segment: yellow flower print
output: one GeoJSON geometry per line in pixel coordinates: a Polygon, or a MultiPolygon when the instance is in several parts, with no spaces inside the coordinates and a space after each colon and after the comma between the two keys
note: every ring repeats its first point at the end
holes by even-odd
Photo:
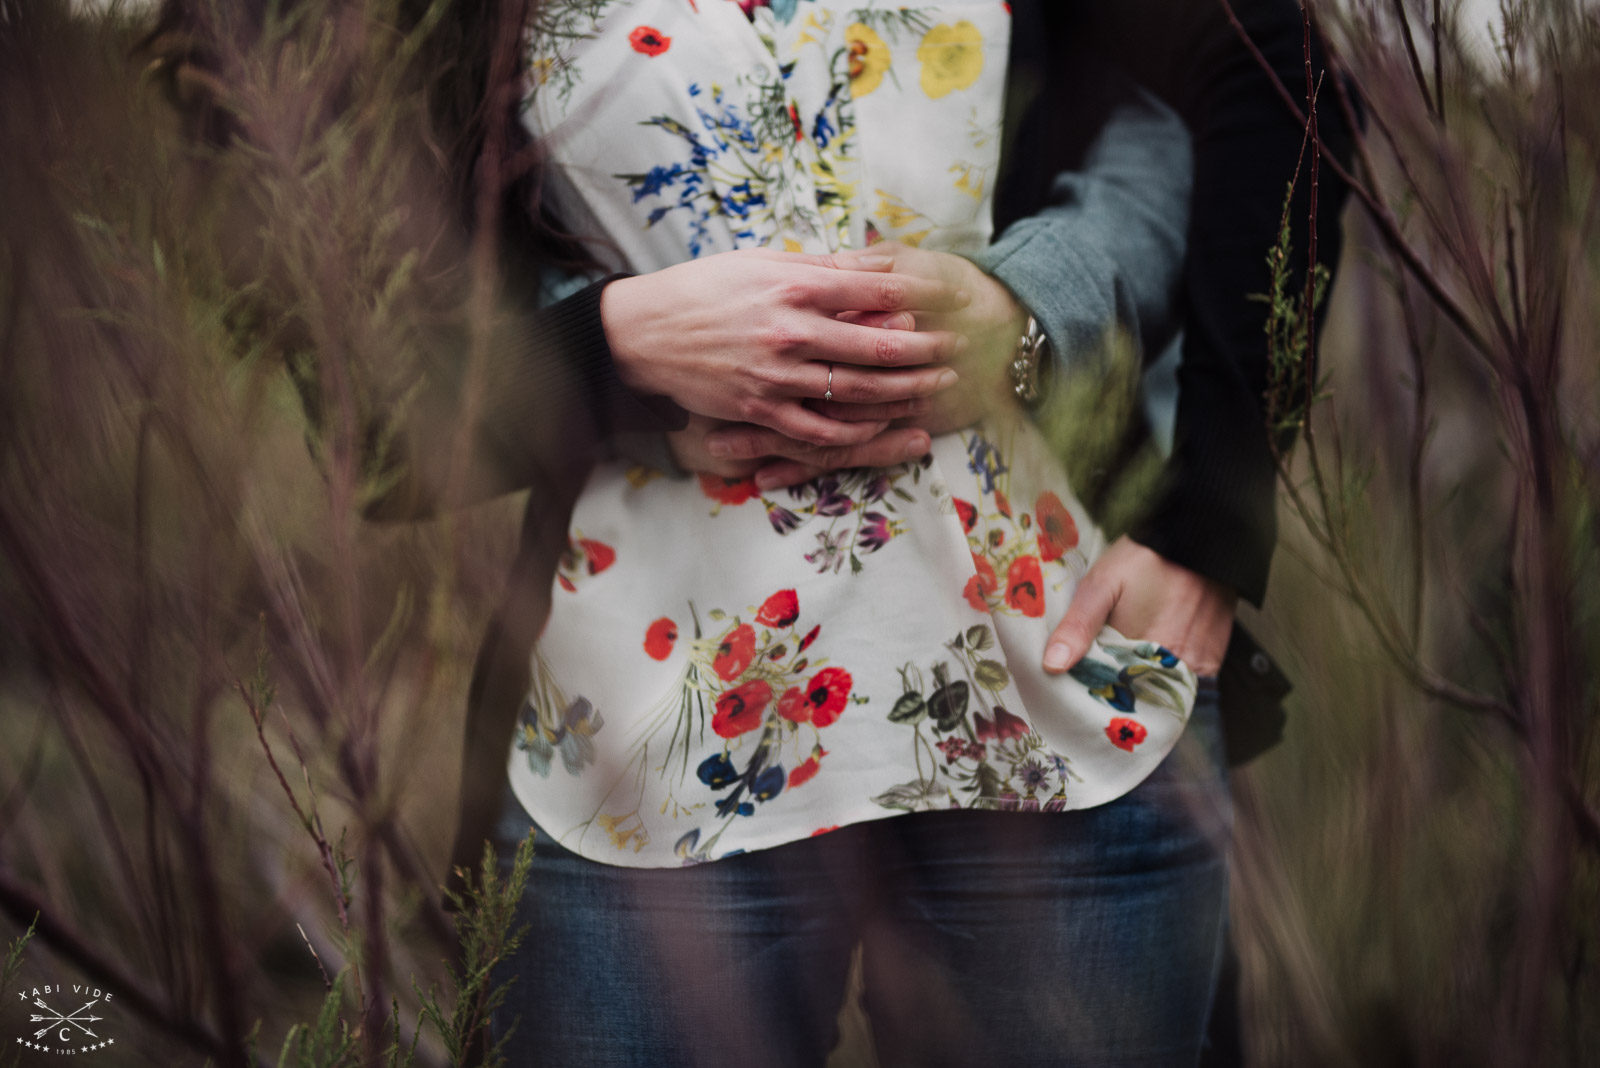
{"type": "Polygon", "coordinates": [[[621,815],[599,815],[597,820],[608,833],[614,847],[620,851],[631,845],[636,854],[649,842],[650,836],[637,812],[621,815]]]}
{"type": "Polygon", "coordinates": [[[930,222],[919,212],[907,205],[897,196],[882,189],[876,189],[879,199],[876,214],[891,237],[904,244],[916,247],[933,231],[931,226],[918,231],[909,232],[904,229],[919,222],[930,222]]]}
{"type": "Polygon", "coordinates": [[[631,487],[635,489],[640,489],[654,480],[661,477],[663,473],[659,470],[645,465],[634,465],[626,471],[625,476],[631,487]]]}
{"type": "Polygon", "coordinates": [[[956,189],[966,193],[974,199],[981,200],[985,190],[985,172],[983,168],[964,162],[956,162],[948,170],[958,176],[954,183],[956,189]]]}
{"type": "Polygon", "coordinates": [[[974,84],[983,69],[982,34],[971,21],[961,20],[953,25],[939,24],[929,29],[918,48],[917,57],[922,66],[920,85],[929,98],[940,99],[953,90],[963,90],[974,84]]]}
{"type": "Polygon", "coordinates": [[[849,52],[849,72],[852,95],[857,98],[870,94],[881,84],[884,75],[889,69],[891,59],[889,49],[882,39],[870,26],[857,22],[844,29],[849,52]]]}
{"type": "Polygon", "coordinates": [[[886,226],[892,229],[900,229],[920,219],[921,214],[908,206],[896,195],[880,188],[876,190],[879,197],[877,213],[883,220],[886,226]]]}

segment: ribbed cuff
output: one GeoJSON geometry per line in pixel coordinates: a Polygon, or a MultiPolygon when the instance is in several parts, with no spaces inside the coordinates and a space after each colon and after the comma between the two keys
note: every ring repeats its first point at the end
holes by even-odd
{"type": "Polygon", "coordinates": [[[544,311],[548,340],[564,353],[576,384],[589,401],[600,437],[626,432],[679,430],[687,425],[688,413],[667,397],[637,395],[620,380],[605,332],[600,309],[601,292],[608,283],[631,276],[620,272],[600,280],[544,311]]]}

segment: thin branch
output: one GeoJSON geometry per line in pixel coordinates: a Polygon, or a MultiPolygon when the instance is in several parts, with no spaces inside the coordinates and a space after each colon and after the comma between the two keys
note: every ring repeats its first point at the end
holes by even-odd
{"type": "Polygon", "coordinates": [[[325,989],[330,992],[333,990],[333,984],[315,948],[312,944],[303,926],[297,921],[295,925],[318,968],[324,983],[325,989]]]}
{"type": "Polygon", "coordinates": [[[1433,116],[1437,118],[1429,88],[1423,70],[1410,25],[1404,9],[1403,0],[1391,0],[1395,18],[1401,28],[1403,39],[1413,75],[1420,95],[1425,105],[1433,116]]]}
{"type": "MultiPolygon", "coordinates": [[[[342,928],[348,936],[350,930],[347,906],[338,867],[315,806],[315,794],[311,794],[309,814],[300,804],[277,760],[264,731],[264,719],[257,700],[242,681],[235,679],[235,685],[254,723],[258,739],[270,766],[302,827],[314,840],[324,869],[333,887],[338,916],[342,928]]],[[[300,762],[309,790],[310,778],[297,743],[292,743],[296,755],[300,762]]]]}
{"type": "Polygon", "coordinates": [[[1434,91],[1435,97],[1433,110],[1442,129],[1447,125],[1444,98],[1443,54],[1441,26],[1440,0],[1433,0],[1433,11],[1431,25],[1433,44],[1434,91]]]}
{"type": "Polygon", "coordinates": [[[1505,249],[1505,263],[1509,296],[1512,307],[1514,325],[1519,338],[1526,337],[1527,327],[1521,294],[1521,284],[1517,265],[1515,235],[1512,222],[1509,196],[1502,202],[1505,249]]]}

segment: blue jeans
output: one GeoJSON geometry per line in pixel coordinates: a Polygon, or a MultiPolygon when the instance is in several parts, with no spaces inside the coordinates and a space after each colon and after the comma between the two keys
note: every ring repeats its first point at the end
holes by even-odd
{"type": "Polygon", "coordinates": [[[496,980],[516,979],[492,1027],[496,1038],[517,1022],[507,1049],[512,1068],[822,1066],[833,1044],[853,950],[862,947],[866,1007],[881,1068],[1023,1064],[1031,1066],[1193,1066],[1199,1054],[1221,954],[1231,813],[1214,685],[1205,685],[1178,747],[1148,780],[1115,802],[1083,811],[1041,814],[965,810],[907,815],[850,826],[823,836],[684,869],[626,869],[586,860],[556,844],[510,797],[495,838],[503,863],[523,836],[534,833],[536,854],[517,920],[530,928],[520,951],[497,967],[496,980]]]}

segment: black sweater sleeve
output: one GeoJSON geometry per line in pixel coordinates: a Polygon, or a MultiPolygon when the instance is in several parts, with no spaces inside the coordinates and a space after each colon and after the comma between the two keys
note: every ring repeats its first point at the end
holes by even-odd
{"type": "Polygon", "coordinates": [[[639,396],[628,389],[618,377],[601,318],[600,297],[606,284],[624,275],[612,275],[544,309],[535,309],[529,293],[491,329],[480,376],[478,415],[469,428],[463,424],[467,342],[462,330],[440,330],[422,341],[424,389],[401,425],[398,442],[383,459],[392,472],[386,491],[366,509],[370,519],[411,519],[508,492],[560,482],[556,469],[589,463],[601,442],[619,432],[681,429],[687,414],[669,399],[639,396]],[[452,444],[460,433],[468,434],[466,464],[456,464],[452,444]]]}
{"type": "MultiPolygon", "coordinates": [[[[1083,0],[1052,15],[1065,20],[1063,41],[1124,67],[1183,117],[1193,138],[1194,171],[1185,277],[1184,335],[1175,441],[1164,491],[1132,536],[1164,557],[1231,587],[1252,604],[1261,604],[1276,538],[1275,475],[1263,403],[1268,375],[1264,304],[1249,298],[1269,291],[1267,256],[1277,237],[1285,197],[1305,134],[1229,21],[1220,0],[1083,0]]],[[[1304,95],[1302,16],[1296,0],[1233,0],[1233,9],[1274,72],[1297,97],[1304,95]]],[[[1339,217],[1346,190],[1328,167],[1321,168],[1317,259],[1328,266],[1337,262],[1341,241],[1339,217]]],[[[1309,234],[1308,181],[1302,176],[1291,208],[1292,274],[1303,285],[1309,234]]],[[[1351,134],[1329,86],[1318,109],[1321,138],[1342,160],[1350,156],[1351,134]]],[[[1322,48],[1313,33],[1312,70],[1322,71],[1322,48]]]]}

